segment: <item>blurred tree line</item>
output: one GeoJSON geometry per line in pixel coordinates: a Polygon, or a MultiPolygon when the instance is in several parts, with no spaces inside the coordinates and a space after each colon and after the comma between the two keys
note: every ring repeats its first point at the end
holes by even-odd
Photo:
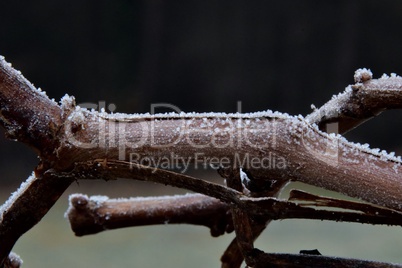
{"type": "MultiPolygon", "coordinates": [[[[375,77],[392,72],[402,74],[401,32],[402,18],[402,1],[376,1],[320,1],[316,0],[298,1],[246,1],[242,0],[222,1],[196,1],[192,0],[170,1],[155,0],[143,1],[39,1],[0,1],[0,53],[38,87],[46,91],[50,97],[58,100],[66,93],[76,96],[78,102],[96,102],[104,100],[117,106],[116,112],[148,112],[151,103],[165,102],[173,104],[185,111],[217,111],[236,112],[237,101],[242,101],[243,112],[271,109],[294,114],[308,114],[312,103],[319,106],[353,82],[354,71],[361,67],[371,68],[375,77]]],[[[351,134],[350,139],[360,141],[369,142],[386,149],[398,150],[398,122],[402,116],[393,112],[351,134]]],[[[6,141],[3,134],[0,138],[1,151],[0,166],[4,176],[1,180],[21,178],[19,172],[29,172],[37,160],[24,147],[6,141]]]]}

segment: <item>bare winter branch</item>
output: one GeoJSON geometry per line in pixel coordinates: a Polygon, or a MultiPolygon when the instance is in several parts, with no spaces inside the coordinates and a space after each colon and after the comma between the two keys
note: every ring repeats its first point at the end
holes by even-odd
{"type": "Polygon", "coordinates": [[[379,79],[372,79],[372,75],[370,71],[365,69],[356,70],[355,79],[356,84],[351,86],[347,87],[345,92],[335,96],[323,106],[306,117],[307,122],[318,124],[320,130],[327,131],[327,125],[336,123],[337,133],[344,133],[352,129],[366,121],[378,115],[385,110],[402,108],[402,78],[393,74],[391,77],[385,76],[379,79]]]}
{"type": "MultiPolygon", "coordinates": [[[[246,197],[239,192],[223,186],[191,177],[190,176],[143,166],[133,166],[129,163],[121,161],[111,161],[107,162],[100,160],[89,163],[77,164],[74,171],[64,174],[58,172],[58,176],[79,177],[87,179],[111,179],[115,177],[156,182],[186,189],[212,196],[230,205],[236,206],[266,220],[275,219],[307,218],[312,219],[340,221],[347,221],[363,223],[397,225],[401,225],[401,213],[376,206],[349,201],[345,201],[317,196],[297,191],[291,191],[291,200],[306,201],[297,203],[271,198],[246,197]],[[347,209],[354,212],[316,210],[311,206],[322,206],[347,209]],[[91,171],[91,176],[82,176],[82,174],[89,174],[91,171]]],[[[111,199],[95,202],[88,202],[81,195],[70,199],[70,206],[75,209],[70,210],[69,218],[74,231],[79,235],[94,233],[106,229],[100,226],[114,225],[113,229],[129,226],[135,226],[146,223],[155,224],[161,220],[159,214],[150,214],[144,219],[141,212],[144,208],[144,201],[150,211],[159,211],[163,209],[170,211],[168,215],[175,218],[177,222],[184,219],[181,210],[175,210],[176,204],[166,201],[163,205],[142,199],[115,200],[111,199]],[[102,215],[114,215],[111,222],[97,219],[102,215]],[[126,216],[122,212],[128,207],[132,208],[126,216]],[[117,208],[117,204],[122,204],[121,208],[117,208]],[[131,220],[126,217],[132,215],[131,220]]],[[[211,203],[211,197],[200,197],[191,201],[184,197],[183,202],[187,199],[189,208],[196,206],[201,210],[213,209],[206,204],[211,204],[216,213],[224,213],[224,215],[214,215],[218,218],[223,218],[227,213],[228,206],[223,203],[219,207],[218,203],[211,203]]],[[[204,220],[196,218],[192,224],[204,225],[204,220]]],[[[209,213],[212,217],[212,212],[205,211],[202,213],[209,213]]]]}
{"type": "Polygon", "coordinates": [[[4,263],[4,268],[19,268],[21,267],[23,262],[20,257],[16,254],[12,252],[11,252],[7,258],[4,263]]]}
{"type": "Polygon", "coordinates": [[[25,143],[34,148],[42,158],[42,162],[35,172],[20,188],[0,209],[0,266],[5,265],[5,261],[15,243],[19,237],[40,221],[72,181],[70,177],[62,181],[52,176],[43,175],[43,171],[57,158],[55,152],[58,147],[57,133],[61,125],[62,119],[62,111],[58,105],[47,97],[44,92],[38,90],[16,70],[0,56],[0,123],[7,131],[8,137],[25,143]]]}
{"type": "MultiPolygon", "coordinates": [[[[393,156],[350,143],[341,137],[329,135],[320,131],[300,117],[294,117],[273,113],[266,113],[246,115],[198,114],[168,115],[153,116],[149,115],[137,116],[100,114],[83,110],[79,110],[70,115],[65,125],[65,135],[58,152],[60,156],[69,160],[61,163],[70,165],[75,162],[85,162],[92,159],[124,160],[131,163],[155,166],[152,161],[175,158],[194,163],[204,162],[207,166],[212,159],[225,162],[219,164],[240,166],[248,171],[253,177],[262,179],[267,178],[285,181],[296,180],[335,191],[379,205],[398,210],[402,208],[402,181],[399,175],[402,171],[401,160],[393,156]],[[73,118],[86,118],[81,123],[73,118]]],[[[68,167],[57,165],[56,170],[68,167]]]]}
{"type": "Polygon", "coordinates": [[[58,147],[57,132],[62,123],[62,110],[56,103],[48,98],[45,93],[37,89],[18,71],[12,68],[10,64],[5,61],[4,57],[0,56],[0,118],[1,124],[7,131],[8,137],[25,143],[34,148],[39,154],[44,156],[48,159],[54,159],[54,150],[58,147]]]}
{"type": "Polygon", "coordinates": [[[55,177],[48,175],[39,175],[32,174],[30,178],[24,183],[20,187],[0,209],[0,252],[1,262],[3,262],[8,255],[18,238],[39,222],[42,218],[54,204],[66,189],[72,182],[72,178],[66,178],[62,181],[55,177]]]}
{"type": "Polygon", "coordinates": [[[292,254],[270,253],[265,253],[255,249],[253,259],[254,257],[254,263],[253,267],[257,268],[270,267],[281,268],[279,267],[294,268],[319,267],[334,268],[342,267],[347,268],[363,267],[368,268],[401,268],[402,265],[396,264],[372,261],[346,258],[332,257],[315,255],[311,255],[299,254],[300,255],[292,254]]]}
{"type": "MultiPolygon", "coordinates": [[[[159,224],[165,221],[198,224],[209,227],[213,235],[218,235],[234,225],[240,247],[230,246],[224,257],[229,257],[240,250],[246,257],[247,263],[256,267],[285,265],[296,268],[295,262],[308,266],[314,261],[328,267],[342,263],[346,268],[361,264],[367,267],[386,267],[379,263],[323,257],[281,254],[265,254],[253,248],[253,242],[271,219],[302,218],[353,221],[381,224],[401,225],[402,197],[402,161],[399,157],[348,142],[341,136],[322,132],[331,123],[338,124],[338,132],[343,133],[387,109],[402,108],[402,78],[394,76],[374,80],[368,70],[358,70],[355,76],[357,83],[305,118],[269,111],[248,114],[196,113],[137,115],[99,113],[76,107],[74,97],[64,96],[59,106],[34,86],[0,56],[0,123],[6,129],[8,137],[19,140],[34,148],[42,159],[31,178],[0,208],[0,266],[13,265],[7,257],[18,238],[42,218],[74,179],[109,179],[124,178],[157,182],[190,190],[207,196],[195,195],[173,198],[122,200],[107,200],[107,204],[79,195],[71,199],[73,206],[69,214],[79,235],[99,232],[101,227],[116,228],[124,226],[144,224],[159,224]],[[161,159],[175,160],[201,168],[210,166],[238,171],[242,168],[250,177],[246,183],[251,191],[249,197],[242,187],[239,174],[231,176],[228,181],[229,187],[165,170],[160,168],[161,159]],[[293,192],[290,201],[273,198],[283,185],[292,180],[300,181],[355,197],[373,204],[369,205],[320,197],[299,192],[293,192]],[[310,206],[323,206],[345,208],[353,211],[336,211],[316,210],[310,206]],[[228,211],[232,212],[233,222],[227,219],[228,211]],[[303,200],[298,205],[291,200],[303,200]]],[[[241,259],[237,258],[232,261],[223,261],[224,265],[238,264],[241,259]]]]}
{"type": "Polygon", "coordinates": [[[205,226],[209,228],[212,236],[218,236],[233,230],[228,205],[214,198],[198,194],[191,194],[178,196],[153,197],[122,199],[94,198],[76,194],[70,197],[70,206],[67,215],[74,233],[78,236],[92,234],[106,230],[134,226],[161,224],[192,224],[205,226]]]}

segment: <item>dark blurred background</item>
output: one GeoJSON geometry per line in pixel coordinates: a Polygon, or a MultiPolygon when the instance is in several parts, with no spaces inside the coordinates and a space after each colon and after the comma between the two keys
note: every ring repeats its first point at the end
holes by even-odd
{"type": "MultiPolygon", "coordinates": [[[[295,114],[308,115],[312,103],[318,107],[353,82],[354,70],[363,67],[371,68],[375,78],[390,72],[402,74],[402,15],[402,1],[392,1],[247,1],[241,0],[223,1],[195,0],[171,1],[154,0],[146,1],[16,1],[0,1],[0,53],[38,87],[46,91],[49,97],[59,100],[65,93],[76,96],[77,103],[106,101],[106,105],[115,103],[117,112],[148,112],[152,103],[171,103],[186,111],[215,111],[236,112],[237,100],[242,102],[243,112],[249,112],[270,109],[295,114]]],[[[347,138],[399,153],[402,113],[392,110],[348,134],[347,138]]],[[[31,171],[37,161],[36,156],[23,145],[6,140],[1,129],[0,143],[1,149],[0,164],[2,189],[14,189],[31,171]]]]}

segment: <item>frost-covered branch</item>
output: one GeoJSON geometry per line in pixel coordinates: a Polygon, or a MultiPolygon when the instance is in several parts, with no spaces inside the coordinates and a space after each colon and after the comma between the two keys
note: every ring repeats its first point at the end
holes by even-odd
{"type": "Polygon", "coordinates": [[[38,176],[33,173],[7,201],[7,202],[0,207],[0,252],[1,262],[4,262],[9,253],[20,236],[36,225],[49,210],[62,194],[65,190],[72,182],[72,178],[65,178],[64,180],[60,180],[56,177],[48,176],[49,175],[38,176]]]}
{"type": "MultiPolygon", "coordinates": [[[[272,219],[291,218],[334,219],[335,215],[342,216],[342,220],[353,220],[359,215],[360,220],[374,223],[383,222],[399,224],[402,207],[402,159],[391,154],[370,149],[367,145],[352,144],[339,135],[325,133],[323,126],[333,122],[339,124],[339,134],[344,132],[386,109],[401,108],[401,78],[395,76],[373,80],[369,71],[361,70],[356,73],[356,84],[307,117],[289,115],[271,111],[243,114],[209,113],[151,114],[107,114],[103,112],[90,111],[76,106],[73,97],[64,96],[59,105],[34,86],[0,56],[0,123],[6,130],[7,136],[32,146],[40,157],[41,161],[32,176],[0,209],[0,266],[4,266],[8,255],[17,239],[42,218],[74,179],[109,179],[124,178],[157,182],[186,189],[219,199],[213,204],[227,208],[222,213],[233,212],[236,229],[242,243],[241,249],[251,264],[253,256],[252,240],[263,230],[265,223],[272,219]],[[349,203],[357,212],[331,212],[312,209],[309,205],[349,206],[341,202],[298,193],[291,198],[307,199],[307,205],[273,198],[277,190],[289,181],[299,181],[345,194],[375,204],[370,209],[349,203]],[[247,176],[240,181],[249,188],[250,194],[239,187],[239,175],[227,187],[163,169],[169,161],[204,168],[211,165],[215,168],[238,170],[242,169],[247,176]],[[380,206],[387,208],[379,214],[372,215],[380,206]]],[[[221,216],[221,210],[194,208],[206,200],[191,201],[187,199],[183,204],[183,212],[188,208],[221,216]]],[[[174,205],[160,207],[146,203],[147,207],[167,211],[174,205]]],[[[75,196],[75,208],[80,207],[77,201],[88,202],[81,196],[75,196]]],[[[156,216],[146,220],[160,222],[156,216]]],[[[197,223],[208,225],[194,218],[197,223]]]]}
{"type": "Polygon", "coordinates": [[[0,207],[0,266],[12,264],[6,264],[7,257],[18,238],[40,221],[72,181],[70,177],[62,181],[50,176],[44,176],[43,173],[51,163],[57,160],[55,152],[58,147],[57,133],[62,123],[62,111],[58,105],[47,97],[45,93],[37,89],[7,62],[0,55],[0,123],[6,130],[7,137],[23,142],[33,148],[41,157],[42,162],[17,192],[13,194],[7,202],[0,207]]]}
{"type": "Polygon", "coordinates": [[[23,262],[20,257],[16,254],[12,252],[11,252],[4,262],[4,268],[20,268],[22,266],[23,262]]]}
{"type": "MultiPolygon", "coordinates": [[[[91,159],[123,160],[134,165],[139,163],[155,168],[162,161],[173,161],[177,158],[184,163],[191,163],[201,165],[210,165],[212,160],[217,164],[229,166],[240,166],[255,178],[261,180],[265,178],[270,181],[274,178],[281,181],[296,180],[335,191],[379,205],[398,210],[402,208],[402,181],[399,176],[402,172],[402,162],[399,157],[372,149],[365,145],[354,144],[349,142],[341,136],[327,134],[320,131],[301,117],[292,117],[287,115],[269,112],[249,114],[218,114],[132,115],[113,115],[101,114],[80,109],[73,109],[64,127],[65,136],[58,151],[59,155],[69,156],[68,162],[63,160],[62,164],[72,164],[78,162],[85,162],[91,159]]],[[[56,170],[62,168],[67,166],[56,166],[56,170]]]]}
{"type": "Polygon", "coordinates": [[[355,259],[349,258],[345,258],[322,256],[318,255],[296,254],[267,253],[265,253],[259,250],[255,249],[252,256],[249,256],[252,260],[254,268],[275,267],[300,268],[311,267],[315,267],[338,268],[336,267],[351,268],[361,267],[370,268],[401,268],[402,265],[389,263],[355,259]]]}
{"type": "MultiPolygon", "coordinates": [[[[209,220],[213,216],[218,219],[222,219],[227,216],[229,208],[228,204],[246,210],[253,216],[265,221],[273,219],[279,220],[300,218],[326,220],[356,222],[373,224],[402,225],[402,213],[380,207],[367,204],[318,196],[294,190],[290,194],[290,201],[282,200],[270,197],[248,197],[239,192],[222,186],[185,175],[162,170],[157,170],[141,166],[141,172],[130,172],[130,164],[120,161],[104,163],[101,167],[94,163],[78,165],[74,172],[87,174],[90,169],[94,178],[108,179],[114,177],[149,181],[168,184],[177,187],[194,191],[194,185],[197,185],[197,191],[216,198],[201,195],[179,196],[169,198],[165,197],[113,199],[94,197],[89,198],[83,195],[73,195],[70,199],[70,207],[67,214],[74,232],[79,236],[121,227],[166,223],[186,223],[187,219],[182,209],[178,209],[178,203],[182,204],[180,208],[191,210],[197,210],[199,214],[208,214],[209,220]],[[352,212],[317,210],[313,207],[321,207],[347,209],[352,212]],[[145,208],[155,213],[142,214],[145,208]],[[171,217],[171,220],[162,217],[163,211],[167,211],[165,217],[171,217]]],[[[206,219],[195,217],[192,224],[205,225],[206,219]]],[[[75,177],[74,173],[65,174],[59,173],[60,179],[65,175],[75,177]]]]}
{"type": "Polygon", "coordinates": [[[348,86],[345,91],[334,97],[319,109],[315,109],[311,114],[305,118],[308,122],[317,124],[322,131],[335,131],[338,133],[344,133],[352,129],[370,119],[378,115],[385,110],[402,108],[402,77],[393,74],[390,76],[384,75],[379,79],[372,79],[372,74],[370,70],[364,69],[360,69],[355,72],[355,80],[356,84],[348,86]],[[336,123],[336,129],[327,129],[328,125],[336,123]]]}
{"type": "MultiPolygon", "coordinates": [[[[71,178],[72,177],[84,179],[103,179],[108,180],[118,178],[132,179],[146,181],[150,181],[198,192],[218,199],[225,203],[232,204],[249,212],[256,215],[265,215],[272,219],[280,219],[293,218],[303,218],[308,214],[308,218],[317,219],[326,219],[330,220],[334,217],[331,211],[327,214],[323,211],[318,214],[314,209],[283,200],[279,200],[271,197],[261,198],[248,197],[236,190],[221,185],[178,173],[144,166],[140,166],[130,163],[122,161],[113,161],[96,160],[86,163],[77,163],[75,169],[70,172],[56,174],[51,171],[48,172],[55,176],[71,178]],[[84,176],[79,174],[86,174],[84,176]]],[[[352,209],[370,214],[376,207],[367,208],[367,205],[353,202],[336,203],[336,199],[324,198],[313,196],[322,203],[325,199],[328,207],[332,206],[344,208],[338,204],[350,205],[352,209]]],[[[384,213],[391,210],[378,208],[376,211],[383,212],[377,216],[385,215],[385,224],[395,224],[396,219],[400,216],[396,210],[393,215],[384,213]]],[[[348,214],[346,213],[341,215],[344,221],[352,221],[356,214],[348,214]]],[[[305,196],[293,194],[291,198],[308,198],[305,196]]],[[[373,223],[371,219],[367,218],[364,222],[373,223]]],[[[310,203],[310,207],[315,205],[310,203]]],[[[341,220],[336,217],[335,220],[341,220]]],[[[319,205],[318,200],[316,205],[319,205]]]]}
{"type": "Polygon", "coordinates": [[[4,57],[0,56],[0,120],[1,124],[6,130],[7,137],[27,144],[35,149],[39,154],[47,159],[55,159],[54,152],[58,145],[57,133],[62,123],[62,111],[55,101],[48,98],[45,92],[35,88],[20,72],[12,68],[11,64],[6,62],[4,57]]]}
{"type": "Polygon", "coordinates": [[[84,195],[76,194],[70,197],[70,206],[66,214],[70,222],[72,229],[77,236],[92,234],[106,230],[127,227],[161,224],[192,224],[205,226],[209,228],[212,236],[218,236],[233,230],[228,205],[214,198],[198,194],[190,194],[177,196],[151,197],[142,197],[126,199],[109,199],[103,196],[98,196],[88,197],[84,195]]]}
{"type": "Polygon", "coordinates": [[[213,197],[230,204],[241,204],[240,198],[244,195],[242,193],[226,187],[222,185],[210,182],[187,175],[170,171],[144,166],[123,161],[107,160],[95,160],[83,163],[76,163],[75,167],[72,171],[66,172],[57,172],[50,170],[49,173],[55,176],[59,176],[60,179],[74,177],[78,179],[96,179],[113,180],[119,178],[140,180],[141,181],[149,181],[172,186],[200,193],[208,196],[213,197]]]}

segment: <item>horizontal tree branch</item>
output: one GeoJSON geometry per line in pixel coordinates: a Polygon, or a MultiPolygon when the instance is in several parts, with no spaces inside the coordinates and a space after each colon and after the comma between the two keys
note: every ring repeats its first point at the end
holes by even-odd
{"type": "MultiPolygon", "coordinates": [[[[0,122],[7,132],[7,136],[25,143],[34,148],[42,159],[34,174],[0,209],[0,266],[4,264],[11,249],[17,239],[40,220],[74,179],[93,178],[115,179],[119,177],[141,180],[148,180],[184,188],[217,198],[232,208],[240,209],[255,217],[265,216],[269,219],[279,219],[284,216],[332,219],[329,211],[319,211],[290,202],[269,198],[248,197],[239,191],[188,176],[158,169],[166,160],[185,165],[190,163],[203,168],[211,164],[215,167],[243,168],[259,188],[266,181],[268,192],[276,180],[281,185],[292,179],[339,192],[395,211],[386,215],[374,216],[369,212],[359,215],[360,219],[400,222],[398,211],[402,211],[402,162],[400,158],[351,143],[339,136],[323,133],[313,123],[318,123],[320,129],[330,123],[338,123],[340,132],[344,132],[386,109],[401,108],[401,79],[396,77],[373,80],[366,71],[360,71],[356,78],[357,83],[306,118],[291,116],[271,111],[249,114],[233,114],[215,113],[201,114],[191,113],[152,115],[134,115],[97,113],[75,106],[74,98],[65,95],[60,106],[35,87],[1,57],[0,62],[0,122]]],[[[313,202],[343,206],[343,203],[313,197],[313,202]]],[[[342,220],[355,220],[358,214],[352,212],[342,212],[342,220]]]]}
{"type": "Polygon", "coordinates": [[[346,258],[323,256],[316,255],[294,254],[270,253],[265,253],[259,250],[255,249],[252,258],[254,259],[254,263],[253,267],[258,268],[270,267],[277,268],[311,268],[315,267],[338,268],[338,267],[349,268],[363,267],[368,268],[401,268],[402,265],[383,262],[346,258]]]}
{"type": "MultiPolygon", "coordinates": [[[[135,166],[131,163],[120,161],[107,161],[99,160],[88,163],[77,164],[73,171],[65,174],[57,173],[58,176],[79,177],[86,179],[105,179],[122,178],[149,181],[165,184],[201,193],[205,195],[212,196],[222,201],[221,206],[218,210],[218,203],[212,203],[217,212],[222,211],[226,216],[228,207],[225,203],[229,205],[238,207],[259,217],[264,217],[268,220],[275,219],[303,218],[324,220],[345,221],[375,224],[400,225],[402,221],[402,213],[366,204],[322,197],[300,192],[291,191],[291,199],[309,201],[309,203],[295,203],[284,200],[280,200],[273,198],[260,198],[248,197],[237,191],[220,185],[181,174],[143,166],[135,166]],[[315,206],[337,207],[357,212],[342,212],[318,210],[305,205],[315,206]],[[91,176],[84,177],[78,174],[89,174],[91,171],[91,176]]],[[[145,215],[141,214],[145,200],[133,198],[125,201],[123,209],[117,207],[122,201],[112,199],[94,204],[86,201],[78,202],[70,199],[70,205],[73,209],[78,203],[80,210],[71,210],[70,224],[74,225],[73,229],[90,229],[89,233],[107,229],[101,226],[109,223],[97,219],[113,213],[113,222],[124,221],[123,227],[127,227],[130,221],[126,221],[128,215],[133,219],[130,226],[135,226],[140,222],[152,222],[160,220],[158,214],[156,219],[152,219],[152,215],[145,215]],[[123,216],[126,206],[131,207],[133,212],[123,216]],[[139,214],[137,212],[136,207],[140,207],[139,214]],[[80,203],[89,204],[81,207],[80,203]],[[100,215],[96,212],[102,208],[100,215]]],[[[149,210],[161,209],[160,205],[165,209],[177,214],[175,219],[180,219],[181,211],[174,211],[175,206],[167,202],[163,205],[159,204],[154,208],[151,201],[148,205],[149,210]]],[[[208,209],[203,200],[205,198],[207,203],[211,202],[210,197],[198,197],[190,207],[194,205],[208,209]]],[[[202,220],[198,225],[204,225],[202,220]]],[[[221,218],[225,215],[221,215],[217,218],[221,218]]]]}
{"type": "Polygon", "coordinates": [[[83,110],[73,111],[64,126],[64,137],[57,154],[64,159],[69,159],[55,166],[55,170],[66,169],[74,163],[97,159],[125,160],[129,162],[155,166],[164,161],[189,163],[198,164],[198,169],[202,164],[209,165],[211,161],[230,166],[238,166],[246,170],[257,179],[295,180],[342,193],[375,204],[397,210],[402,209],[402,181],[399,176],[402,172],[401,159],[351,143],[341,137],[325,134],[300,117],[294,117],[273,113],[247,115],[211,115],[201,114],[165,115],[155,116],[149,115],[129,116],[100,114],[83,110]]]}
{"type": "Polygon", "coordinates": [[[66,213],[73,231],[78,236],[93,234],[106,230],[135,226],[161,224],[193,224],[205,226],[209,228],[212,236],[218,236],[233,230],[231,219],[230,220],[229,206],[214,198],[198,194],[190,194],[179,196],[151,197],[144,197],[125,199],[109,199],[105,197],[101,199],[92,197],[90,198],[84,195],[76,194],[70,197],[70,207],[66,213]]]}

